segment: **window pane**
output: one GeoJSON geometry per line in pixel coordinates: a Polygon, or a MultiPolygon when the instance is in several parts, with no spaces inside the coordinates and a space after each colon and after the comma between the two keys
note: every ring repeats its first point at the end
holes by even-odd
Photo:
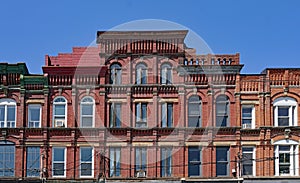
{"type": "Polygon", "coordinates": [[[1,105],[0,108],[0,121],[4,121],[5,117],[4,119],[5,113],[5,106],[1,105]]]}
{"type": "Polygon", "coordinates": [[[278,107],[278,116],[288,116],[289,107],[278,107]]]}
{"type": "Polygon", "coordinates": [[[162,117],[162,127],[167,127],[167,104],[165,103],[163,104],[162,105],[162,115],[161,113],[162,117]]]}
{"type": "Polygon", "coordinates": [[[279,168],[279,173],[282,174],[289,174],[290,172],[290,165],[280,165],[279,168]]]}
{"type": "Polygon", "coordinates": [[[201,118],[199,117],[189,117],[189,119],[188,123],[189,127],[199,127],[200,126],[200,122],[201,118]]]}
{"type": "Polygon", "coordinates": [[[53,175],[56,176],[64,176],[64,163],[53,163],[53,175]]]}
{"type": "Polygon", "coordinates": [[[60,105],[56,104],[55,107],[55,115],[65,115],[65,105],[60,105]]]}
{"type": "Polygon", "coordinates": [[[82,117],[82,127],[92,127],[93,125],[93,118],[91,117],[82,117]]]}
{"type": "Polygon", "coordinates": [[[242,110],[242,117],[245,118],[243,117],[247,117],[251,118],[252,116],[252,108],[249,107],[245,108],[247,107],[243,107],[242,110]]]}
{"type": "Polygon", "coordinates": [[[63,148],[55,148],[53,149],[54,153],[53,161],[64,161],[64,157],[65,149],[63,148]]]}
{"type": "Polygon", "coordinates": [[[31,107],[29,108],[30,114],[29,113],[30,116],[30,121],[40,121],[40,108],[38,107],[31,107]]]}
{"type": "Polygon", "coordinates": [[[92,174],[92,163],[81,163],[81,176],[91,176],[92,174]]]}
{"type": "Polygon", "coordinates": [[[81,150],[80,154],[81,152],[81,161],[87,162],[88,161],[92,161],[92,148],[82,148],[79,150],[81,150]]]}
{"type": "Polygon", "coordinates": [[[283,146],[285,145],[281,146],[279,146],[279,151],[290,151],[290,146],[285,146],[287,145],[283,146]]]}
{"type": "Polygon", "coordinates": [[[168,127],[172,127],[173,117],[173,105],[172,104],[168,104],[168,110],[167,108],[168,112],[167,114],[168,116],[167,117],[168,127]]]}
{"type": "Polygon", "coordinates": [[[121,127],[121,104],[116,104],[116,127],[121,127]]]}
{"type": "Polygon", "coordinates": [[[221,163],[223,164],[220,163],[218,164],[217,165],[217,176],[226,176],[227,174],[227,164],[229,163],[221,163]]]}
{"type": "Polygon", "coordinates": [[[200,170],[201,164],[200,157],[201,149],[198,147],[189,147],[188,150],[188,172],[189,176],[198,176],[202,175],[200,174],[201,168],[200,170]]]}
{"type": "Polygon", "coordinates": [[[40,148],[38,147],[27,147],[27,162],[26,166],[27,166],[26,172],[28,177],[37,176],[35,177],[40,176],[40,148]]]}
{"type": "Polygon", "coordinates": [[[7,106],[7,110],[8,114],[7,113],[8,117],[7,115],[7,121],[15,121],[15,113],[16,115],[15,110],[15,106],[7,106]]]}
{"type": "Polygon", "coordinates": [[[228,159],[228,154],[229,148],[227,147],[217,147],[216,150],[216,155],[217,165],[216,170],[217,176],[227,176],[228,174],[228,164],[229,166],[228,159]]]}
{"type": "Polygon", "coordinates": [[[89,105],[86,104],[82,105],[82,115],[93,115],[93,105],[89,105]]]}
{"type": "Polygon", "coordinates": [[[0,177],[3,176],[7,176],[11,177],[14,176],[15,164],[15,147],[12,145],[0,145],[0,177]]]}
{"type": "Polygon", "coordinates": [[[289,118],[278,118],[278,126],[289,126],[289,118]]]}
{"type": "Polygon", "coordinates": [[[253,175],[253,165],[243,165],[243,175],[253,175]]]}

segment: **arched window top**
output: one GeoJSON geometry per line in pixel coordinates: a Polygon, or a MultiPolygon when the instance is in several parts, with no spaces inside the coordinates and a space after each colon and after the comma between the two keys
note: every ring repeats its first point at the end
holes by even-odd
{"type": "Polygon", "coordinates": [[[139,63],[136,65],[136,69],[147,69],[147,65],[146,64],[142,62],[143,63],[139,63]]]}
{"type": "Polygon", "coordinates": [[[276,99],[275,99],[273,103],[274,106],[295,106],[297,105],[297,101],[293,98],[289,97],[281,97],[276,99]]]}
{"type": "Polygon", "coordinates": [[[3,98],[1,99],[0,100],[0,104],[5,104],[12,105],[16,105],[16,101],[14,99],[8,98],[3,98]]]}
{"type": "Polygon", "coordinates": [[[58,98],[57,96],[54,100],[54,103],[66,103],[66,99],[64,97],[60,96],[58,98]]]}
{"type": "Polygon", "coordinates": [[[81,101],[81,103],[85,103],[92,104],[94,103],[94,99],[92,97],[88,96],[84,97],[81,101]]]}
{"type": "Polygon", "coordinates": [[[218,101],[216,102],[228,102],[229,101],[229,97],[225,95],[219,95],[216,100],[218,101]]]}
{"type": "Polygon", "coordinates": [[[296,141],[289,139],[281,139],[283,140],[279,140],[275,142],[274,141],[274,145],[296,145],[300,144],[296,141]]]}
{"type": "Polygon", "coordinates": [[[3,140],[5,141],[0,141],[0,145],[15,145],[15,143],[14,142],[3,140]]]}
{"type": "Polygon", "coordinates": [[[198,95],[194,95],[189,97],[189,102],[192,103],[197,102],[201,102],[201,99],[198,95]]]}
{"type": "Polygon", "coordinates": [[[113,63],[112,65],[111,63],[110,69],[121,69],[121,65],[118,63],[113,63]]]}
{"type": "Polygon", "coordinates": [[[171,69],[172,67],[173,66],[169,63],[163,63],[161,66],[162,70],[163,69],[167,68],[165,69],[171,69]]]}

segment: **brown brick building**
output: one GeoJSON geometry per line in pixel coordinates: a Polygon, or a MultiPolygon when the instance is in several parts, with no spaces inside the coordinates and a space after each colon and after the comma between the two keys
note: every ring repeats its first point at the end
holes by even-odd
{"type": "Polygon", "coordinates": [[[46,55],[42,75],[30,74],[23,63],[14,64],[0,63],[0,182],[10,180],[30,182],[38,181],[57,182],[67,181],[74,182],[126,182],[130,181],[201,182],[274,182],[286,181],[299,182],[299,150],[300,130],[298,126],[299,121],[300,81],[300,68],[267,68],[260,74],[240,74],[242,67],[239,54],[215,55],[217,54],[197,55],[195,50],[186,46],[184,42],[187,31],[153,31],[97,32],[97,47],[74,47],[72,53],[50,56],[46,55]]]}

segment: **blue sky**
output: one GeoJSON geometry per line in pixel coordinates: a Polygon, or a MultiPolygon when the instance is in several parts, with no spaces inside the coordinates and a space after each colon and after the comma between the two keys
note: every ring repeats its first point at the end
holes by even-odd
{"type": "Polygon", "coordinates": [[[42,73],[41,68],[44,64],[44,58],[45,54],[56,55],[60,52],[71,52],[73,46],[88,46],[95,38],[97,30],[107,30],[124,23],[136,20],[149,19],[160,19],[174,22],[189,28],[204,39],[214,53],[224,54],[240,52],[241,56],[241,63],[245,64],[242,73],[259,73],[267,67],[300,67],[298,55],[300,46],[300,1],[296,0],[211,0],[204,1],[200,0],[153,0],[149,1],[135,0],[109,0],[105,1],[95,0],[60,0],[45,1],[35,0],[20,1],[12,0],[2,0],[0,4],[0,61],[9,63],[26,62],[31,73],[42,73]]]}

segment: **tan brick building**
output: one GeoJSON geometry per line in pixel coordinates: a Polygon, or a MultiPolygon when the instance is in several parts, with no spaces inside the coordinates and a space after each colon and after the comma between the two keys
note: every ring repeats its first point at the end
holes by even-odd
{"type": "Polygon", "coordinates": [[[215,54],[197,55],[195,49],[187,47],[184,42],[187,31],[114,31],[97,33],[97,47],[74,47],[72,53],[50,56],[46,55],[42,75],[30,74],[24,63],[12,64],[0,63],[0,182],[10,180],[32,182],[36,181],[59,182],[65,181],[76,182],[119,182],[138,181],[149,182],[153,181],[178,182],[276,182],[284,181],[293,182],[299,181],[299,144],[300,132],[298,127],[299,119],[300,68],[268,68],[259,74],[240,74],[242,67],[239,54],[219,55],[215,54]]]}

